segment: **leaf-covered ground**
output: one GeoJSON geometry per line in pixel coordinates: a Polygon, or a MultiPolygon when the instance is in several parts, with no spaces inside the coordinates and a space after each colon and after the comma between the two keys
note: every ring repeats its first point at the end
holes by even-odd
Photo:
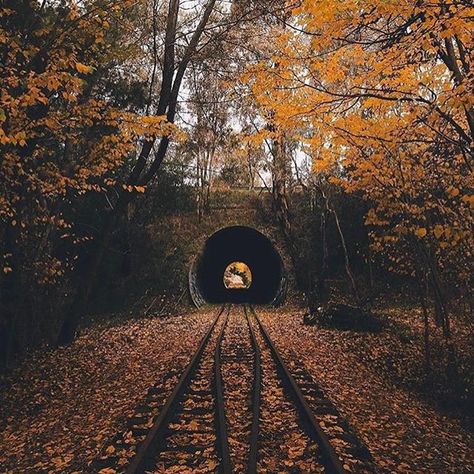
{"type": "Polygon", "coordinates": [[[282,473],[323,473],[324,469],[320,462],[320,454],[319,447],[314,444],[303,427],[296,408],[293,402],[286,394],[280,378],[277,374],[277,366],[274,361],[269,348],[264,342],[263,337],[257,329],[257,325],[253,324],[258,344],[261,350],[262,370],[262,389],[261,394],[262,400],[260,418],[259,435],[260,441],[257,471],[263,474],[282,473]]]}
{"type": "Polygon", "coordinates": [[[252,428],[253,388],[255,364],[253,347],[252,347],[248,325],[241,309],[237,308],[230,312],[221,347],[221,370],[224,388],[224,399],[226,415],[230,456],[235,474],[245,474],[250,453],[250,435],[252,428]]]}
{"type": "MultiPolygon", "coordinates": [[[[182,316],[115,322],[86,330],[70,347],[42,354],[31,354],[19,368],[0,380],[0,472],[91,472],[90,463],[116,434],[126,429],[126,420],[151,386],[158,385],[171,368],[182,370],[216,313],[215,308],[182,316]]],[[[376,334],[339,330],[303,325],[303,310],[295,307],[278,309],[260,309],[259,314],[284,357],[302,362],[371,451],[381,472],[426,473],[474,473],[474,436],[456,419],[442,414],[434,403],[422,398],[419,392],[405,387],[391,374],[404,373],[413,378],[418,374],[409,364],[420,357],[417,335],[422,329],[411,318],[401,319],[399,311],[394,319],[403,329],[402,335],[396,323],[376,334]],[[387,360],[392,360],[391,373],[385,365],[387,360]],[[406,344],[407,338],[416,342],[406,344]]],[[[466,344],[467,338],[461,333],[460,341],[466,344]]]]}
{"type": "Polygon", "coordinates": [[[31,354],[19,368],[1,380],[0,391],[0,472],[87,472],[88,464],[95,458],[106,441],[119,431],[124,429],[126,419],[132,415],[134,407],[144,395],[149,387],[161,379],[171,367],[182,366],[186,364],[216,312],[212,309],[183,316],[134,320],[89,329],[69,347],[42,354],[31,354]]]}
{"type": "MultiPolygon", "coordinates": [[[[303,325],[304,310],[296,308],[276,310],[261,309],[259,314],[285,359],[303,363],[331,400],[349,422],[371,451],[381,472],[418,473],[463,473],[474,472],[474,435],[462,427],[459,421],[441,414],[434,404],[422,399],[417,393],[392,382],[389,373],[384,374],[376,363],[389,357],[397,366],[397,357],[403,357],[404,345],[397,334],[389,328],[375,334],[339,330],[303,325]]],[[[415,333],[419,328],[414,324],[410,329],[415,333]]]]}

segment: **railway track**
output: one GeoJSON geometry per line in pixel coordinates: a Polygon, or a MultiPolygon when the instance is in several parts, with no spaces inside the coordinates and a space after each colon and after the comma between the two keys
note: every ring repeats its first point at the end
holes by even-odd
{"type": "Polygon", "coordinates": [[[173,391],[157,414],[144,425],[142,440],[128,466],[115,467],[109,472],[144,473],[249,473],[320,473],[375,472],[369,453],[352,433],[308,373],[296,364],[286,364],[253,308],[244,306],[227,306],[221,308],[190,362],[179,378],[173,391]]]}

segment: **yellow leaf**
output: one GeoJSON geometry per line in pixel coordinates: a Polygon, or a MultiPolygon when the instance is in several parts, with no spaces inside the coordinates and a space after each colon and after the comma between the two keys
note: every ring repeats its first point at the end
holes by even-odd
{"type": "Polygon", "coordinates": [[[83,74],[90,74],[93,70],[94,69],[90,66],[85,65],[82,63],[78,62],[77,61],[76,66],[77,71],[83,74]]]}
{"type": "Polygon", "coordinates": [[[106,449],[106,453],[109,454],[113,454],[115,451],[115,447],[112,445],[110,446],[106,449]]]}
{"type": "Polygon", "coordinates": [[[425,237],[427,233],[427,232],[426,228],[422,227],[423,228],[419,228],[415,231],[415,235],[421,238],[425,237]]]}
{"type": "Polygon", "coordinates": [[[62,95],[66,100],[74,102],[77,101],[77,97],[73,94],[67,92],[63,92],[62,95]]]}
{"type": "Polygon", "coordinates": [[[464,195],[462,199],[463,202],[470,205],[470,207],[474,209],[474,195],[464,195]]]}
{"type": "Polygon", "coordinates": [[[453,198],[459,195],[460,193],[459,189],[453,187],[449,187],[447,190],[447,193],[450,198],[453,198]]]}
{"type": "Polygon", "coordinates": [[[198,429],[199,427],[198,423],[194,420],[192,421],[191,421],[188,427],[189,430],[194,431],[198,429]]]}
{"type": "Polygon", "coordinates": [[[433,232],[434,232],[435,237],[438,239],[443,235],[444,230],[442,226],[440,225],[436,225],[433,232]]]}

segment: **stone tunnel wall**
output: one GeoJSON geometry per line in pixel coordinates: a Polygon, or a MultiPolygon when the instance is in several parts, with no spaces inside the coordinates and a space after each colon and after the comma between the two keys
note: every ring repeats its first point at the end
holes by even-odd
{"type": "MultiPolygon", "coordinates": [[[[230,205],[221,203],[220,197],[215,196],[211,202],[211,209],[199,225],[199,233],[195,235],[191,244],[192,252],[189,258],[189,294],[191,301],[199,307],[207,301],[197,278],[199,263],[208,240],[212,236],[226,227],[239,226],[250,227],[267,238],[281,259],[282,272],[279,278],[279,294],[274,296],[273,300],[264,302],[278,304],[283,302],[288,287],[292,285],[292,270],[290,260],[288,256],[279,231],[272,217],[270,196],[265,192],[246,192],[239,201],[230,205]]],[[[248,297],[248,292],[245,298],[242,294],[242,301],[248,297]]],[[[238,261],[236,257],[233,261],[238,261]]]]}
{"type": "Polygon", "coordinates": [[[272,241],[256,229],[246,226],[230,226],[219,230],[207,239],[201,251],[192,262],[189,273],[189,285],[191,298],[196,306],[200,306],[205,303],[221,303],[230,302],[237,303],[270,304],[276,305],[282,303],[285,297],[287,286],[287,273],[282,259],[277,249],[272,241]],[[231,262],[244,262],[250,269],[252,273],[252,282],[249,288],[231,289],[225,287],[223,279],[224,271],[231,262]]]}

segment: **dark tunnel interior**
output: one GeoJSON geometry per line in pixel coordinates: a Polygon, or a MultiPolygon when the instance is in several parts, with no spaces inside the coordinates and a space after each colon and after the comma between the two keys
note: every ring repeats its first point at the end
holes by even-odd
{"type": "Polygon", "coordinates": [[[282,259],[271,241],[264,235],[253,228],[241,226],[223,228],[208,238],[202,251],[193,264],[189,273],[189,279],[191,296],[195,304],[199,306],[205,303],[225,303],[278,304],[282,302],[286,286],[286,274],[282,259]],[[252,275],[252,281],[249,288],[226,288],[223,277],[227,266],[234,262],[243,262],[249,267],[252,275]]]}

